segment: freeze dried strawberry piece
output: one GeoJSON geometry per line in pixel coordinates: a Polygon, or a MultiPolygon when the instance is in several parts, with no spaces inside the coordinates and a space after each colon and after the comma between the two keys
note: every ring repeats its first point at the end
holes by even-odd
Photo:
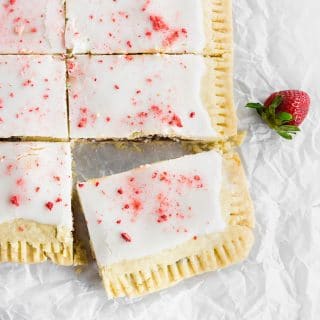
{"type": "Polygon", "coordinates": [[[169,121],[169,125],[180,127],[180,128],[183,127],[180,117],[177,115],[175,114],[171,117],[173,118],[169,121]]]}
{"type": "Polygon", "coordinates": [[[19,207],[20,205],[20,200],[19,196],[15,195],[14,195],[10,197],[10,203],[15,206],[19,207]]]}
{"type": "Polygon", "coordinates": [[[127,242],[131,242],[132,240],[128,233],[123,232],[122,234],[121,232],[121,235],[122,239],[123,239],[127,242]]]}
{"type": "Polygon", "coordinates": [[[50,201],[46,203],[45,206],[51,211],[54,205],[52,201],[51,203],[50,201]]]}
{"type": "Polygon", "coordinates": [[[150,16],[150,22],[151,20],[153,30],[158,31],[164,30],[168,30],[169,29],[168,25],[164,22],[162,17],[160,16],[150,16]]]}

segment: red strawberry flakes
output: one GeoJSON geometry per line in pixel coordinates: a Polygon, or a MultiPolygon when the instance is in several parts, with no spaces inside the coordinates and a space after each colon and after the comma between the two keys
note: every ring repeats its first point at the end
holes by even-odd
{"type": "Polygon", "coordinates": [[[164,22],[162,17],[158,16],[150,16],[150,22],[151,20],[153,30],[158,31],[164,30],[168,30],[169,29],[168,25],[164,22]]]}
{"type": "Polygon", "coordinates": [[[14,195],[10,197],[10,203],[15,206],[19,207],[20,205],[20,197],[16,195],[14,195]]]}
{"type": "Polygon", "coordinates": [[[54,205],[52,201],[51,203],[50,201],[46,203],[45,206],[51,211],[54,205]]]}
{"type": "Polygon", "coordinates": [[[121,235],[122,239],[123,239],[127,242],[131,242],[132,240],[128,233],[123,232],[122,234],[121,232],[121,235]]]}

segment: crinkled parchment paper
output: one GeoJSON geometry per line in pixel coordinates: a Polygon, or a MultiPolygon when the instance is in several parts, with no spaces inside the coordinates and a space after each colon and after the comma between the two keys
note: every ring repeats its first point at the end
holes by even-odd
{"type": "MultiPolygon", "coordinates": [[[[174,319],[275,320],[303,320],[320,319],[320,39],[320,0],[234,0],[235,52],[235,97],[241,128],[248,131],[248,137],[241,150],[256,210],[257,225],[255,230],[256,242],[248,261],[224,270],[188,280],[171,289],[136,300],[107,301],[94,262],[83,268],[82,273],[76,273],[74,268],[59,267],[48,263],[32,266],[0,264],[0,320],[103,319],[174,319]],[[302,127],[302,132],[292,141],[285,141],[272,132],[261,122],[253,111],[242,108],[247,101],[264,99],[271,91],[287,88],[300,88],[310,92],[313,101],[310,115],[302,127]]],[[[90,146],[82,146],[76,149],[79,177],[114,173],[143,163],[182,155],[183,150],[171,142],[168,147],[160,146],[145,146],[143,151],[117,149],[111,146],[103,146],[101,150],[90,146]],[[91,149],[90,156],[85,148],[91,149]]]]}

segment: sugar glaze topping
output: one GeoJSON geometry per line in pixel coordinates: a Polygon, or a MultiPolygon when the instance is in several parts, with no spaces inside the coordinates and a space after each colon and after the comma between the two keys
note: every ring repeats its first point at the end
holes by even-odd
{"type": "Polygon", "coordinates": [[[4,0],[0,2],[0,54],[7,53],[65,53],[64,38],[65,17],[64,12],[64,1],[62,0],[9,0],[4,0]]]}
{"type": "Polygon", "coordinates": [[[67,0],[67,14],[68,18],[66,39],[67,47],[71,49],[76,53],[84,53],[88,52],[99,53],[137,53],[155,51],[153,52],[180,53],[201,53],[205,45],[204,17],[204,10],[202,6],[202,1],[196,0],[114,0],[110,1],[76,0],[67,0]]]}
{"type": "Polygon", "coordinates": [[[71,153],[69,143],[22,142],[4,142],[0,144],[0,191],[1,195],[0,202],[0,223],[11,221],[20,218],[46,224],[66,226],[72,230],[71,195],[71,153]]]}
{"type": "Polygon", "coordinates": [[[181,158],[148,165],[126,172],[100,179],[78,184],[78,190],[98,263],[101,266],[154,254],[192,239],[196,241],[198,236],[215,232],[223,231],[226,225],[221,214],[220,204],[221,174],[221,164],[222,160],[220,154],[214,151],[187,156],[181,158]]]}
{"type": "Polygon", "coordinates": [[[125,56],[78,56],[68,62],[68,69],[70,81],[69,100],[70,104],[71,134],[72,138],[128,138],[136,134],[170,136],[198,139],[210,139],[215,137],[216,133],[212,127],[210,117],[202,98],[202,84],[207,68],[205,58],[193,55],[127,55],[125,56]]]}
{"type": "Polygon", "coordinates": [[[39,55],[4,55],[0,57],[0,137],[3,138],[14,136],[32,137],[37,136],[43,137],[64,138],[68,138],[67,119],[67,113],[65,87],[65,63],[58,57],[39,55]]]}

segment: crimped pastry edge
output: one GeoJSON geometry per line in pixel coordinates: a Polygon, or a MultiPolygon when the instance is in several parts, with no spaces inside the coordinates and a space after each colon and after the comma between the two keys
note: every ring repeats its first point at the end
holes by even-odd
{"type": "Polygon", "coordinates": [[[224,268],[241,261],[245,259],[249,253],[253,243],[253,233],[251,229],[243,226],[229,226],[225,232],[206,235],[189,241],[172,249],[166,250],[156,255],[134,260],[127,261],[107,267],[99,267],[99,271],[109,298],[116,298],[125,296],[134,297],[145,295],[171,286],[184,279],[207,272],[224,268]]]}
{"type": "Polygon", "coordinates": [[[227,224],[227,229],[223,232],[211,234],[192,239],[180,245],[153,255],[132,260],[124,261],[108,266],[99,266],[99,271],[109,298],[116,298],[125,296],[134,297],[151,293],[169,287],[182,280],[205,272],[217,270],[241,261],[247,257],[253,244],[253,234],[252,229],[254,225],[253,207],[249,192],[245,175],[239,155],[234,152],[223,155],[222,173],[223,178],[221,190],[221,206],[222,214],[227,224]]]}
{"type": "Polygon", "coordinates": [[[24,219],[17,219],[0,224],[0,263],[5,262],[25,263],[30,264],[40,263],[49,260],[57,264],[62,265],[69,266],[73,264],[73,241],[72,230],[70,230],[64,226],[47,225],[24,219]]]}
{"type": "Polygon", "coordinates": [[[233,45],[233,32],[232,9],[232,0],[202,0],[204,11],[205,23],[205,27],[207,43],[203,53],[207,55],[220,56],[224,55],[226,53],[231,53],[233,45]]]}

